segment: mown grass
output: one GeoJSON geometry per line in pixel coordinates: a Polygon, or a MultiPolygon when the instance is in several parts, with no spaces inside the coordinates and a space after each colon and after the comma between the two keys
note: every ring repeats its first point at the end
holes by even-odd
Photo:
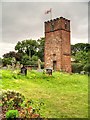
{"type": "Polygon", "coordinates": [[[28,72],[27,76],[20,75],[16,75],[18,71],[2,70],[2,78],[1,85],[0,85],[2,90],[7,90],[7,89],[11,90],[15,90],[18,91],[23,94],[26,98],[27,99],[37,100],[41,100],[45,103],[40,112],[41,112],[41,116],[47,118],[84,118],[88,117],[88,76],[86,75],[73,74],[71,75],[66,73],[54,72],[52,76],[49,76],[44,74],[40,72],[32,71],[28,71],[28,72]]]}

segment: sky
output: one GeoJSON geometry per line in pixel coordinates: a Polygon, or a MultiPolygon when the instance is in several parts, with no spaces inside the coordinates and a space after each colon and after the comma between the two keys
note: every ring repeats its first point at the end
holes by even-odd
{"type": "Polygon", "coordinates": [[[58,1],[56,2],[51,0],[48,2],[43,0],[42,2],[37,2],[34,0],[32,1],[34,2],[28,2],[28,0],[24,1],[18,0],[18,3],[17,0],[15,0],[13,3],[13,0],[2,0],[4,1],[0,3],[0,17],[2,17],[2,19],[0,19],[0,26],[3,26],[1,27],[0,28],[0,33],[2,32],[2,34],[0,34],[0,43],[0,57],[4,54],[10,51],[14,51],[14,48],[18,41],[21,41],[27,39],[34,39],[36,40],[40,38],[45,36],[44,33],[44,22],[50,20],[50,14],[45,15],[45,11],[50,9],[51,7],[52,9],[52,19],[54,19],[62,16],[70,20],[71,20],[71,44],[82,43],[87,43],[88,41],[88,0],[78,0],[78,2],[70,2],[58,2],[59,0],[55,0],[58,1]]]}

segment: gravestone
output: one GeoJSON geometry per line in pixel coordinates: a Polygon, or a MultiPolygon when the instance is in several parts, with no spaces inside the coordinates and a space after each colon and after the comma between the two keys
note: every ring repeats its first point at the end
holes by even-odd
{"type": "Polygon", "coordinates": [[[16,64],[16,69],[19,69],[20,67],[20,63],[18,61],[16,64]]]}
{"type": "Polygon", "coordinates": [[[50,75],[52,75],[52,68],[46,68],[46,73],[50,75]]]}
{"type": "Polygon", "coordinates": [[[41,68],[41,61],[42,60],[38,59],[38,72],[43,72],[43,70],[41,68]]]}
{"type": "Polygon", "coordinates": [[[12,70],[16,69],[15,68],[15,64],[13,62],[12,64],[12,70]]]}
{"type": "Polygon", "coordinates": [[[27,75],[27,69],[24,65],[21,69],[21,74],[23,75],[27,75]]]}
{"type": "Polygon", "coordinates": [[[85,71],[81,71],[80,74],[83,75],[85,74],[85,71]]]}
{"type": "Polygon", "coordinates": [[[14,70],[16,61],[15,57],[13,57],[11,62],[12,64],[12,70],[14,70]]]}
{"type": "Polygon", "coordinates": [[[7,69],[10,70],[11,69],[11,65],[7,65],[7,69]]]}
{"type": "Polygon", "coordinates": [[[38,69],[41,69],[41,61],[42,60],[38,59],[38,69]]]}

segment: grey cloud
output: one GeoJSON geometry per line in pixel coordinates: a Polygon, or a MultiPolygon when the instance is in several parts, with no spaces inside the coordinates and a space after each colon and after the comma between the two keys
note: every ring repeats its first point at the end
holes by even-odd
{"type": "MultiPolygon", "coordinates": [[[[48,0],[50,1],[46,0],[1,0],[4,2],[62,2],[62,0],[48,0]]],[[[89,0],[63,0],[63,2],[89,2],[89,0]]]]}
{"type": "Polygon", "coordinates": [[[88,21],[87,23],[88,17],[88,3],[81,3],[83,2],[77,3],[71,3],[73,2],[68,3],[64,2],[65,3],[59,2],[61,3],[46,2],[42,3],[42,2],[37,3],[29,2],[9,2],[5,3],[5,1],[2,5],[3,10],[2,13],[2,19],[3,23],[2,24],[3,32],[2,37],[3,35],[3,42],[6,42],[15,43],[19,40],[27,39],[28,38],[37,39],[43,36],[44,36],[44,21],[48,20],[49,19],[49,15],[45,15],[44,13],[46,9],[52,8],[53,16],[53,18],[56,18],[62,16],[67,18],[71,20],[71,29],[72,37],[76,38],[77,39],[87,39],[87,31],[88,21]]]}

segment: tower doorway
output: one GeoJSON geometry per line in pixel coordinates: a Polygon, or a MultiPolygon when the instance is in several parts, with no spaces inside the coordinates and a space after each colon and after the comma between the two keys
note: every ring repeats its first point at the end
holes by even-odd
{"type": "Polygon", "coordinates": [[[56,71],[56,63],[58,62],[54,61],[53,62],[53,70],[56,71]]]}

